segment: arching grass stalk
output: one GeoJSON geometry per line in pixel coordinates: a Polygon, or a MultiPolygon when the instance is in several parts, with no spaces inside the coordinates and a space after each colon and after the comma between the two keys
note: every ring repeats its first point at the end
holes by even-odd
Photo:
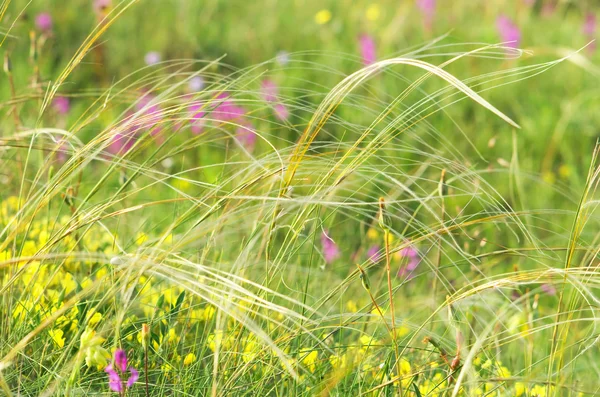
{"type": "Polygon", "coordinates": [[[391,221],[385,211],[385,200],[382,196],[379,200],[379,211],[378,218],[379,224],[383,231],[384,235],[384,240],[386,267],[388,291],[391,317],[391,335],[393,340],[395,355],[395,366],[398,374],[399,382],[399,394],[402,395],[402,390],[400,360],[395,322],[395,311],[393,299],[393,292],[391,276],[390,255],[390,237],[391,221]]]}

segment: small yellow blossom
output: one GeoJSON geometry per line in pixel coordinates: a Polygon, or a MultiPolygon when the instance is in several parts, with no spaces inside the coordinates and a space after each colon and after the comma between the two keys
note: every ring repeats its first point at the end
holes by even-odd
{"type": "Polygon", "coordinates": [[[375,21],[379,18],[380,14],[380,9],[378,5],[376,4],[372,4],[367,8],[366,15],[367,19],[370,21],[375,21]]]}
{"type": "Polygon", "coordinates": [[[188,366],[195,362],[197,358],[195,354],[193,353],[188,353],[185,357],[183,361],[184,366],[188,366]]]}
{"type": "Polygon", "coordinates": [[[331,20],[332,16],[332,12],[326,9],[321,9],[323,10],[318,11],[315,16],[315,22],[320,25],[321,25],[325,24],[331,20]]]}
{"type": "Polygon", "coordinates": [[[314,372],[316,369],[316,363],[318,359],[318,352],[315,350],[310,351],[305,349],[300,352],[302,357],[302,363],[308,368],[310,372],[314,372]]]}
{"type": "Polygon", "coordinates": [[[60,329],[53,329],[48,331],[51,338],[56,344],[60,348],[64,347],[65,343],[64,332],[60,329]]]}

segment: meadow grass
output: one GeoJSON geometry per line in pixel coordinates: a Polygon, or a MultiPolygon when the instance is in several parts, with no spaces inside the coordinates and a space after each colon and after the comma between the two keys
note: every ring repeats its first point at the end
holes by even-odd
{"type": "Polygon", "coordinates": [[[568,3],[544,18],[540,6],[513,8],[525,28],[557,26],[545,37],[534,36],[523,51],[498,40],[489,25],[501,4],[441,6],[435,32],[424,28],[413,5],[340,1],[301,7],[290,2],[182,2],[122,1],[95,13],[85,1],[57,7],[52,30],[32,29],[32,19],[53,2],[19,3],[4,0],[0,8],[5,67],[2,87],[0,229],[0,389],[7,395],[216,395],[590,396],[598,394],[597,291],[599,148],[597,144],[597,70],[587,42],[561,33],[577,31],[582,10],[568,3]],[[385,56],[366,66],[352,51],[359,33],[376,30],[385,56]],[[463,37],[465,30],[447,34],[451,18],[466,18],[478,11],[483,19],[471,29],[477,37],[463,37]],[[241,35],[272,36],[296,21],[307,48],[288,36],[242,42],[241,35]],[[152,49],[169,56],[143,67],[143,55],[152,49]],[[198,21],[203,22],[203,53],[195,53],[198,21]],[[400,21],[419,34],[414,40],[398,33],[400,21]]]}

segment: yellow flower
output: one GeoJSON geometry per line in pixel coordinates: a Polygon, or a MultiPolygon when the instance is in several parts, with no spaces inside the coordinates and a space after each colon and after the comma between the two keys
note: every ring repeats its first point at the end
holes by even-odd
{"type": "Polygon", "coordinates": [[[316,13],[315,18],[315,22],[320,25],[326,24],[326,23],[330,21],[332,17],[332,13],[328,10],[327,9],[323,9],[316,13]]]}
{"type": "Polygon", "coordinates": [[[330,357],[329,360],[332,367],[337,369],[338,368],[342,369],[347,367],[347,356],[344,354],[340,356],[336,355],[330,357]]]}
{"type": "Polygon", "coordinates": [[[498,376],[501,378],[507,378],[511,377],[511,373],[506,366],[500,366],[502,367],[498,368],[498,376]]]}
{"type": "Polygon", "coordinates": [[[531,390],[529,394],[529,396],[534,397],[545,397],[546,395],[546,388],[545,386],[535,385],[531,390]]]}
{"type": "Polygon", "coordinates": [[[563,179],[567,179],[571,174],[571,170],[569,166],[565,164],[564,164],[560,166],[558,170],[559,176],[563,179]]]}
{"type": "Polygon", "coordinates": [[[88,325],[92,326],[92,327],[98,324],[102,319],[102,314],[98,312],[91,312],[87,314],[88,320],[88,325]]]}
{"type": "Polygon", "coordinates": [[[145,243],[148,239],[148,236],[143,232],[138,232],[135,242],[137,245],[141,245],[145,243]]]}
{"type": "Polygon", "coordinates": [[[515,385],[515,393],[516,397],[520,397],[521,396],[525,393],[526,389],[524,384],[521,382],[516,382],[515,385]]]}
{"type": "Polygon", "coordinates": [[[348,311],[352,313],[356,313],[358,310],[358,308],[356,304],[353,300],[348,300],[346,304],[346,307],[348,311]]]}
{"type": "Polygon", "coordinates": [[[52,329],[54,330],[49,330],[49,334],[52,339],[60,348],[64,347],[65,342],[64,333],[61,329],[52,329]]]}
{"type": "Polygon", "coordinates": [[[310,351],[306,349],[300,351],[301,355],[303,355],[302,362],[308,368],[310,372],[314,372],[316,369],[316,363],[318,359],[318,352],[315,350],[310,351]]]}
{"type": "Polygon", "coordinates": [[[380,10],[378,5],[376,4],[372,4],[367,8],[366,15],[367,19],[370,21],[375,21],[379,18],[380,14],[380,10]]]}
{"type": "Polygon", "coordinates": [[[89,367],[96,366],[98,370],[105,368],[111,355],[100,345],[104,342],[104,338],[97,336],[95,330],[87,328],[81,335],[80,340],[80,350],[84,352],[86,365],[89,367]]]}
{"type": "Polygon", "coordinates": [[[370,228],[367,232],[367,238],[370,240],[377,240],[379,237],[379,232],[374,228],[370,228]]]}
{"type": "Polygon", "coordinates": [[[197,358],[194,353],[188,353],[185,357],[183,361],[184,366],[188,366],[195,362],[197,358]]]}
{"type": "Polygon", "coordinates": [[[212,306],[208,306],[204,309],[203,316],[203,317],[205,321],[209,321],[213,318],[215,313],[216,313],[216,309],[212,306]]]}

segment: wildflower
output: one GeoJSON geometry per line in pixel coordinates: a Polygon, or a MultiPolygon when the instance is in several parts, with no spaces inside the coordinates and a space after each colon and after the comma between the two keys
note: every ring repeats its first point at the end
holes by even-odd
{"type": "Polygon", "coordinates": [[[371,246],[367,252],[367,257],[374,262],[376,262],[379,260],[380,256],[379,254],[380,248],[378,245],[373,245],[375,246],[371,246]]]}
{"type": "Polygon", "coordinates": [[[321,243],[326,264],[327,263],[331,263],[340,256],[340,252],[338,247],[336,243],[330,238],[326,230],[321,233],[321,243]]]}
{"type": "Polygon", "coordinates": [[[223,100],[219,104],[213,111],[212,115],[215,120],[223,122],[229,122],[240,118],[246,114],[245,110],[241,107],[237,105],[230,99],[228,99],[229,95],[226,93],[222,93],[216,98],[219,100],[223,100]]]}
{"type": "Polygon", "coordinates": [[[546,294],[550,296],[552,296],[556,295],[556,288],[551,284],[542,284],[540,288],[546,294]]]}
{"type": "Polygon", "coordinates": [[[80,341],[80,351],[84,352],[86,365],[89,367],[95,366],[99,369],[106,367],[110,355],[106,349],[101,346],[105,339],[99,336],[98,336],[94,330],[90,328],[88,328],[81,334],[80,341]]]}
{"type": "Polygon", "coordinates": [[[361,55],[363,64],[367,66],[375,62],[376,62],[376,56],[375,43],[372,37],[368,35],[364,34],[359,37],[359,42],[361,55]]]}
{"type": "Polygon", "coordinates": [[[48,331],[51,338],[56,344],[59,348],[63,348],[65,343],[64,333],[63,330],[59,329],[53,329],[48,331]]]}
{"type": "Polygon", "coordinates": [[[38,29],[43,32],[48,32],[52,30],[53,24],[52,18],[50,14],[46,12],[43,12],[35,16],[35,24],[38,29]]]}
{"type": "Polygon", "coordinates": [[[263,99],[267,102],[276,102],[277,100],[278,89],[276,84],[273,80],[269,79],[266,79],[262,81],[261,86],[261,92],[263,99]]]}
{"type": "Polygon", "coordinates": [[[300,353],[303,354],[302,363],[308,367],[309,371],[314,373],[316,369],[316,365],[318,358],[318,351],[314,350],[303,349],[300,353]]]}
{"type": "Polygon", "coordinates": [[[408,258],[408,262],[405,267],[401,268],[398,272],[398,277],[406,275],[410,276],[412,272],[416,269],[419,264],[421,260],[418,252],[415,248],[411,247],[407,247],[398,252],[398,256],[402,258],[408,258]]]}
{"type": "Polygon", "coordinates": [[[379,18],[380,14],[380,9],[378,5],[376,4],[372,4],[367,8],[366,15],[367,19],[370,21],[375,21],[379,18]]]}
{"type": "Polygon", "coordinates": [[[147,53],[144,57],[144,62],[145,60],[146,65],[151,66],[157,64],[161,61],[161,57],[160,53],[155,51],[152,51],[147,53]]]}
{"type": "Polygon", "coordinates": [[[276,55],[276,60],[277,62],[280,66],[284,66],[288,64],[290,60],[290,55],[287,51],[283,50],[281,51],[279,51],[276,55]]]}
{"type": "Polygon", "coordinates": [[[280,103],[279,103],[274,106],[274,113],[277,119],[281,121],[286,121],[289,117],[290,114],[288,109],[284,104],[280,103]]]}
{"type": "Polygon", "coordinates": [[[202,109],[204,105],[196,103],[190,106],[189,109],[192,115],[191,118],[191,129],[192,133],[196,134],[200,134],[203,130],[205,125],[205,120],[204,118],[206,114],[202,109]]]}
{"type": "Polygon", "coordinates": [[[136,382],[139,377],[138,371],[134,367],[128,368],[128,363],[126,353],[123,349],[117,349],[114,354],[112,363],[106,367],[105,371],[109,377],[109,386],[112,391],[122,393],[125,387],[129,388],[136,382]],[[130,375],[126,382],[120,378],[125,374],[129,368],[130,375]]]}
{"type": "Polygon", "coordinates": [[[68,113],[70,108],[70,102],[68,98],[60,96],[53,99],[53,107],[57,113],[63,115],[68,113]]]}
{"type": "Polygon", "coordinates": [[[497,18],[496,22],[496,26],[501,38],[505,45],[511,48],[518,48],[520,44],[521,38],[521,33],[517,25],[509,18],[503,15],[502,15],[497,18]]]}
{"type": "Polygon", "coordinates": [[[107,149],[111,153],[115,155],[122,155],[130,151],[137,139],[136,134],[132,131],[128,131],[122,132],[118,131],[112,138],[110,144],[107,149]]]}
{"type": "Polygon", "coordinates": [[[195,362],[197,358],[195,354],[193,353],[188,353],[184,358],[183,362],[184,366],[188,366],[195,362]]]}
{"type": "Polygon", "coordinates": [[[195,76],[190,79],[188,83],[188,87],[191,92],[196,92],[200,91],[204,88],[205,84],[204,78],[200,76],[195,76]]]}
{"type": "Polygon", "coordinates": [[[526,393],[526,389],[525,385],[521,382],[516,382],[515,385],[515,396],[518,397],[519,397],[526,393]]]}
{"type": "Polygon", "coordinates": [[[236,130],[236,137],[242,144],[248,150],[252,150],[256,142],[257,136],[254,130],[248,123],[244,123],[244,125],[240,125],[236,130]]]}
{"type": "Polygon", "coordinates": [[[112,0],[94,0],[93,3],[93,8],[96,13],[99,17],[101,16],[103,17],[110,8],[112,4],[112,0]]]}
{"type": "Polygon", "coordinates": [[[323,25],[330,21],[332,17],[332,12],[326,9],[322,9],[315,14],[315,22],[320,25],[323,25]]]}
{"type": "Polygon", "coordinates": [[[594,36],[596,29],[596,27],[597,23],[595,14],[591,13],[588,13],[585,17],[585,19],[582,30],[584,35],[590,38],[594,36]]]}
{"type": "Polygon", "coordinates": [[[416,2],[417,6],[423,15],[423,22],[426,30],[430,31],[432,28],[434,18],[436,9],[436,0],[417,0],[416,2]]]}

